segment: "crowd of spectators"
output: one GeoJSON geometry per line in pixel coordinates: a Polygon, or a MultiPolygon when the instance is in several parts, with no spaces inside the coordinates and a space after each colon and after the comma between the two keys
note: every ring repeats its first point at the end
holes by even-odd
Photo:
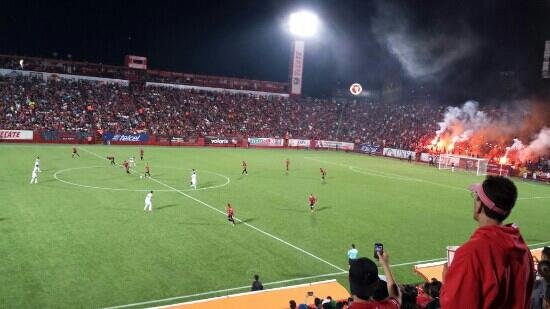
{"type": "Polygon", "coordinates": [[[185,137],[198,136],[235,136],[280,137],[287,136],[295,138],[332,140],[361,143],[366,142],[383,146],[414,150],[419,144],[420,137],[435,131],[435,113],[441,113],[442,109],[423,104],[405,106],[354,100],[336,101],[325,99],[303,99],[243,93],[212,92],[164,87],[143,87],[134,89],[121,84],[112,84],[93,81],[76,81],[61,79],[45,81],[36,77],[7,76],[0,78],[0,120],[4,129],[31,129],[91,132],[98,129],[116,133],[127,133],[144,132],[156,135],[185,137]]]}

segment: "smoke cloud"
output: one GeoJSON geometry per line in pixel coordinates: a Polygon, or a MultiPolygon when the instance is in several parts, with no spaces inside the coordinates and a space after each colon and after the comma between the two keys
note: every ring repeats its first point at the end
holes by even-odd
{"type": "Polygon", "coordinates": [[[550,129],[548,125],[550,121],[550,113],[543,102],[538,102],[524,100],[513,102],[512,107],[499,107],[493,106],[489,108],[493,110],[491,114],[479,110],[479,104],[475,101],[467,101],[462,107],[448,107],[441,122],[433,140],[431,146],[446,151],[451,151],[455,148],[455,144],[460,143],[461,151],[468,151],[493,158],[503,156],[504,162],[509,158],[523,162],[532,159],[549,154],[550,148],[550,129]]]}
{"type": "Polygon", "coordinates": [[[479,40],[465,24],[460,22],[456,23],[449,22],[438,25],[432,25],[428,28],[423,29],[418,26],[419,22],[415,20],[411,13],[400,6],[393,5],[385,1],[379,1],[378,14],[373,21],[373,32],[380,44],[386,47],[397,59],[406,73],[411,77],[423,81],[429,81],[443,77],[453,71],[452,67],[459,61],[472,54],[479,45],[479,40]]]}
{"type": "Polygon", "coordinates": [[[529,145],[519,152],[519,157],[521,161],[525,161],[530,158],[535,157],[541,154],[544,154],[550,150],[550,128],[544,127],[535,137],[533,141],[529,145]]]}

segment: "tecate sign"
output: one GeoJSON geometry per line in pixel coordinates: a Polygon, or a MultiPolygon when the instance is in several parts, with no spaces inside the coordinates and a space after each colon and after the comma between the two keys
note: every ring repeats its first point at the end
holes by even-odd
{"type": "Polygon", "coordinates": [[[32,140],[33,138],[33,131],[27,130],[0,130],[0,139],[3,140],[32,140]]]}

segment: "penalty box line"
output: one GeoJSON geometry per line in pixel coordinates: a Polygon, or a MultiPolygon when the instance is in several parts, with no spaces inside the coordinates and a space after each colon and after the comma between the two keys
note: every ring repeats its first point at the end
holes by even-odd
{"type": "MultiPolygon", "coordinates": [[[[317,256],[303,249],[280,238],[257,227],[241,220],[236,217],[234,217],[236,221],[262,234],[278,241],[311,257],[332,267],[342,272],[346,270],[317,256]]],[[[226,213],[205,202],[202,201],[180,190],[158,180],[152,177],[148,178],[152,180],[163,186],[164,186],[194,201],[225,216],[226,213]]],[[[102,157],[95,153],[84,148],[79,148],[101,159],[108,161],[106,158],[102,157]]]]}

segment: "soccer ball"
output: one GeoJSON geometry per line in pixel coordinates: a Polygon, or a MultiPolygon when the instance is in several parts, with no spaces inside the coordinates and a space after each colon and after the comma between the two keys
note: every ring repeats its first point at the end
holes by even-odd
{"type": "Polygon", "coordinates": [[[143,179],[143,175],[140,175],[140,179],[143,179]]]}

